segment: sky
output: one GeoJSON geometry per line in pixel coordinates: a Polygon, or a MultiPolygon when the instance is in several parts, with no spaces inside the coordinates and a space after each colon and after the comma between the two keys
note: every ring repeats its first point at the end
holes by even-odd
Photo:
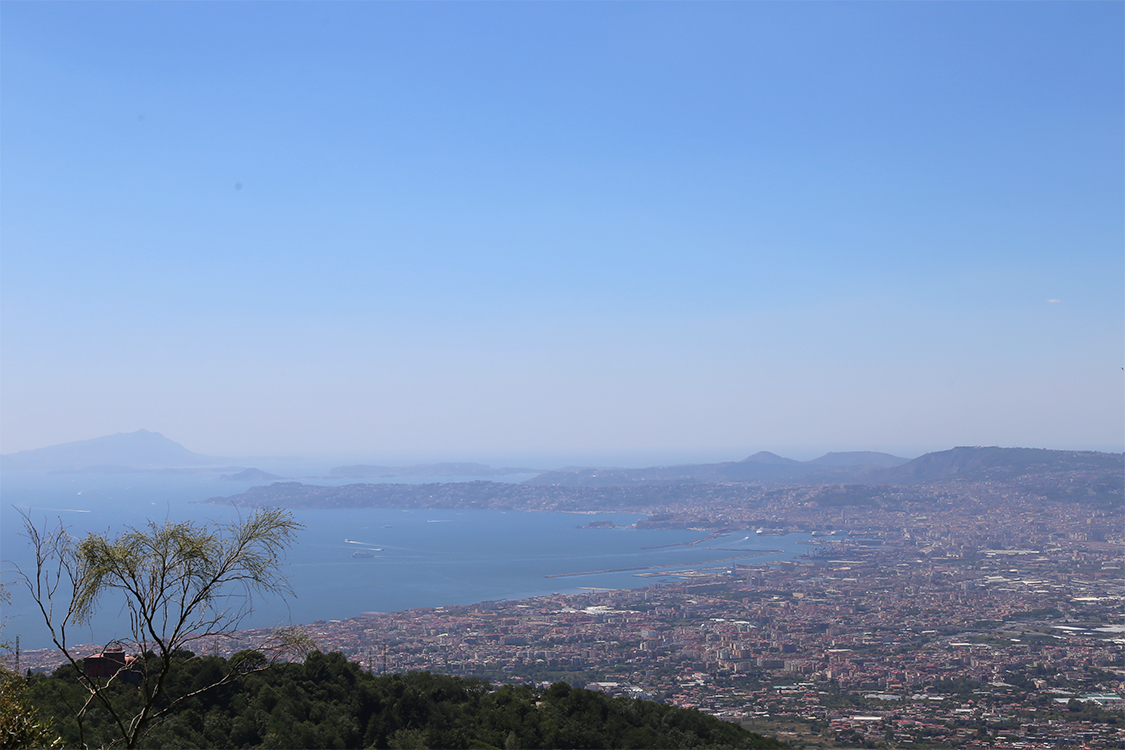
{"type": "Polygon", "coordinates": [[[880,450],[907,457],[964,444],[1119,450],[1125,445],[1125,4],[1117,3],[373,3],[6,2],[0,5],[0,453],[146,428],[209,455],[341,455],[383,460],[677,461],[739,459],[761,449],[806,459],[830,450],[880,450]]]}

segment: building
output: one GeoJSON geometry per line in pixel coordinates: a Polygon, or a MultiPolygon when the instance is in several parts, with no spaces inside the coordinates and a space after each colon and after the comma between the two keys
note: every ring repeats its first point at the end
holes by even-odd
{"type": "Polygon", "coordinates": [[[126,655],[123,648],[119,646],[109,646],[101,653],[95,653],[83,659],[83,670],[86,677],[90,679],[108,679],[120,674],[120,679],[130,684],[139,685],[141,677],[140,672],[135,663],[136,657],[126,655]]]}

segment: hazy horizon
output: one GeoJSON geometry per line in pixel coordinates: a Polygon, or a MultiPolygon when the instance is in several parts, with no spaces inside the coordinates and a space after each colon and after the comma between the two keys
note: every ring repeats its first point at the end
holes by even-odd
{"type": "Polygon", "coordinates": [[[0,7],[0,199],[0,454],[148,428],[203,454],[386,462],[465,461],[629,466],[738,460],[762,449],[805,461],[831,451],[878,450],[907,458],[964,444],[1125,451],[1125,5],[1109,4],[495,3],[2,3],[0,7]]]}
{"type": "MultiPolygon", "coordinates": [[[[700,464],[740,461],[761,450],[799,461],[817,459],[829,453],[847,452],[830,448],[795,447],[779,450],[773,447],[759,447],[751,450],[732,448],[701,449],[693,450],[586,452],[543,454],[519,453],[483,453],[467,451],[459,454],[394,452],[371,453],[355,452],[309,452],[301,455],[273,456],[243,452],[227,455],[216,455],[206,451],[194,450],[192,446],[182,446],[196,453],[235,463],[255,463],[257,468],[270,468],[280,471],[324,471],[335,466],[366,464],[394,466],[405,466],[423,464],[476,462],[498,468],[522,468],[538,470],[553,470],[569,466],[635,468],[663,465],[700,464]]],[[[927,453],[947,450],[958,446],[938,446],[920,450],[857,449],[887,453],[903,459],[912,459],[927,453]]],[[[1110,448],[1062,446],[1046,446],[1050,449],[1071,450],[1086,450],[1117,453],[1110,448]]],[[[1041,448],[1045,446],[999,446],[1008,447],[1041,448]]]]}

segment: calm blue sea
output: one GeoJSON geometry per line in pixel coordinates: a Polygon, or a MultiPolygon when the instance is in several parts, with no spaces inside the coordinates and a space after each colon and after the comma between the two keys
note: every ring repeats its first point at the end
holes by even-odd
{"type": "MultiPolygon", "coordinates": [[[[555,592],[574,593],[591,588],[639,588],[660,580],[628,571],[548,578],[554,574],[659,566],[695,565],[739,555],[728,548],[783,550],[780,554],[748,558],[741,562],[785,560],[807,551],[804,535],[749,537],[741,533],[698,545],[658,547],[700,539],[706,532],[685,530],[577,529],[595,518],[629,525],[640,516],[625,513],[577,514],[490,511],[365,509],[293,511],[295,518],[306,526],[287,555],[284,569],[296,596],[288,600],[270,599],[258,601],[244,628],[353,617],[367,611],[391,612],[404,609],[526,597],[555,592]],[[360,549],[373,557],[352,557],[360,549]]],[[[3,581],[12,595],[12,603],[4,607],[4,637],[11,641],[18,634],[25,650],[50,646],[47,632],[13,569],[28,568],[32,558],[18,510],[24,510],[37,524],[64,522],[74,535],[155,521],[233,521],[239,512],[226,507],[198,503],[208,497],[236,495],[256,483],[223,482],[213,475],[118,474],[106,475],[6,472],[0,483],[0,556],[3,560],[3,581]]],[[[102,643],[121,635],[126,613],[110,600],[93,624],[71,634],[70,641],[102,643]]]]}

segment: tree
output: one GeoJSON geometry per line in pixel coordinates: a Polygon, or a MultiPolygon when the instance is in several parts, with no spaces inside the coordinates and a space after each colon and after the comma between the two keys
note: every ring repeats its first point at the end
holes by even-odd
{"type": "Polygon", "coordinates": [[[24,515],[25,530],[35,553],[34,571],[16,570],[38,607],[56,646],[75,670],[86,697],[81,706],[72,706],[83,745],[82,720],[94,706],[104,708],[126,748],[134,748],[153,722],[176,708],[180,703],[250,671],[262,669],[281,656],[308,647],[307,638],[296,629],[280,629],[271,641],[231,661],[229,670],[199,688],[168,701],[164,684],[174,660],[200,644],[233,637],[241,622],[250,614],[255,595],[289,596],[292,592],[280,570],[282,555],[301,527],[287,511],[261,508],[246,519],[231,524],[149,523],[141,528],[128,527],[115,537],[93,533],[78,541],[62,525],[41,531],[24,515]],[[128,636],[112,643],[139,656],[104,675],[87,671],[68,645],[68,628],[86,623],[108,599],[121,600],[128,615],[128,636]],[[137,684],[136,694],[118,689],[122,682],[137,684]]]}
{"type": "Polygon", "coordinates": [[[40,717],[37,709],[28,704],[26,698],[27,682],[25,678],[0,665],[0,749],[58,747],[62,742],[52,730],[51,722],[40,717]]]}
{"type": "MultiPolygon", "coordinates": [[[[35,708],[29,705],[26,699],[27,681],[20,675],[0,663],[0,750],[27,748],[58,747],[61,743],[60,739],[53,733],[50,721],[42,719],[35,708]]],[[[0,603],[7,604],[10,600],[10,596],[4,586],[0,584],[0,603]]],[[[0,639],[0,650],[7,651],[10,647],[6,640],[0,639]]],[[[4,623],[0,620],[0,630],[4,623]]]]}

